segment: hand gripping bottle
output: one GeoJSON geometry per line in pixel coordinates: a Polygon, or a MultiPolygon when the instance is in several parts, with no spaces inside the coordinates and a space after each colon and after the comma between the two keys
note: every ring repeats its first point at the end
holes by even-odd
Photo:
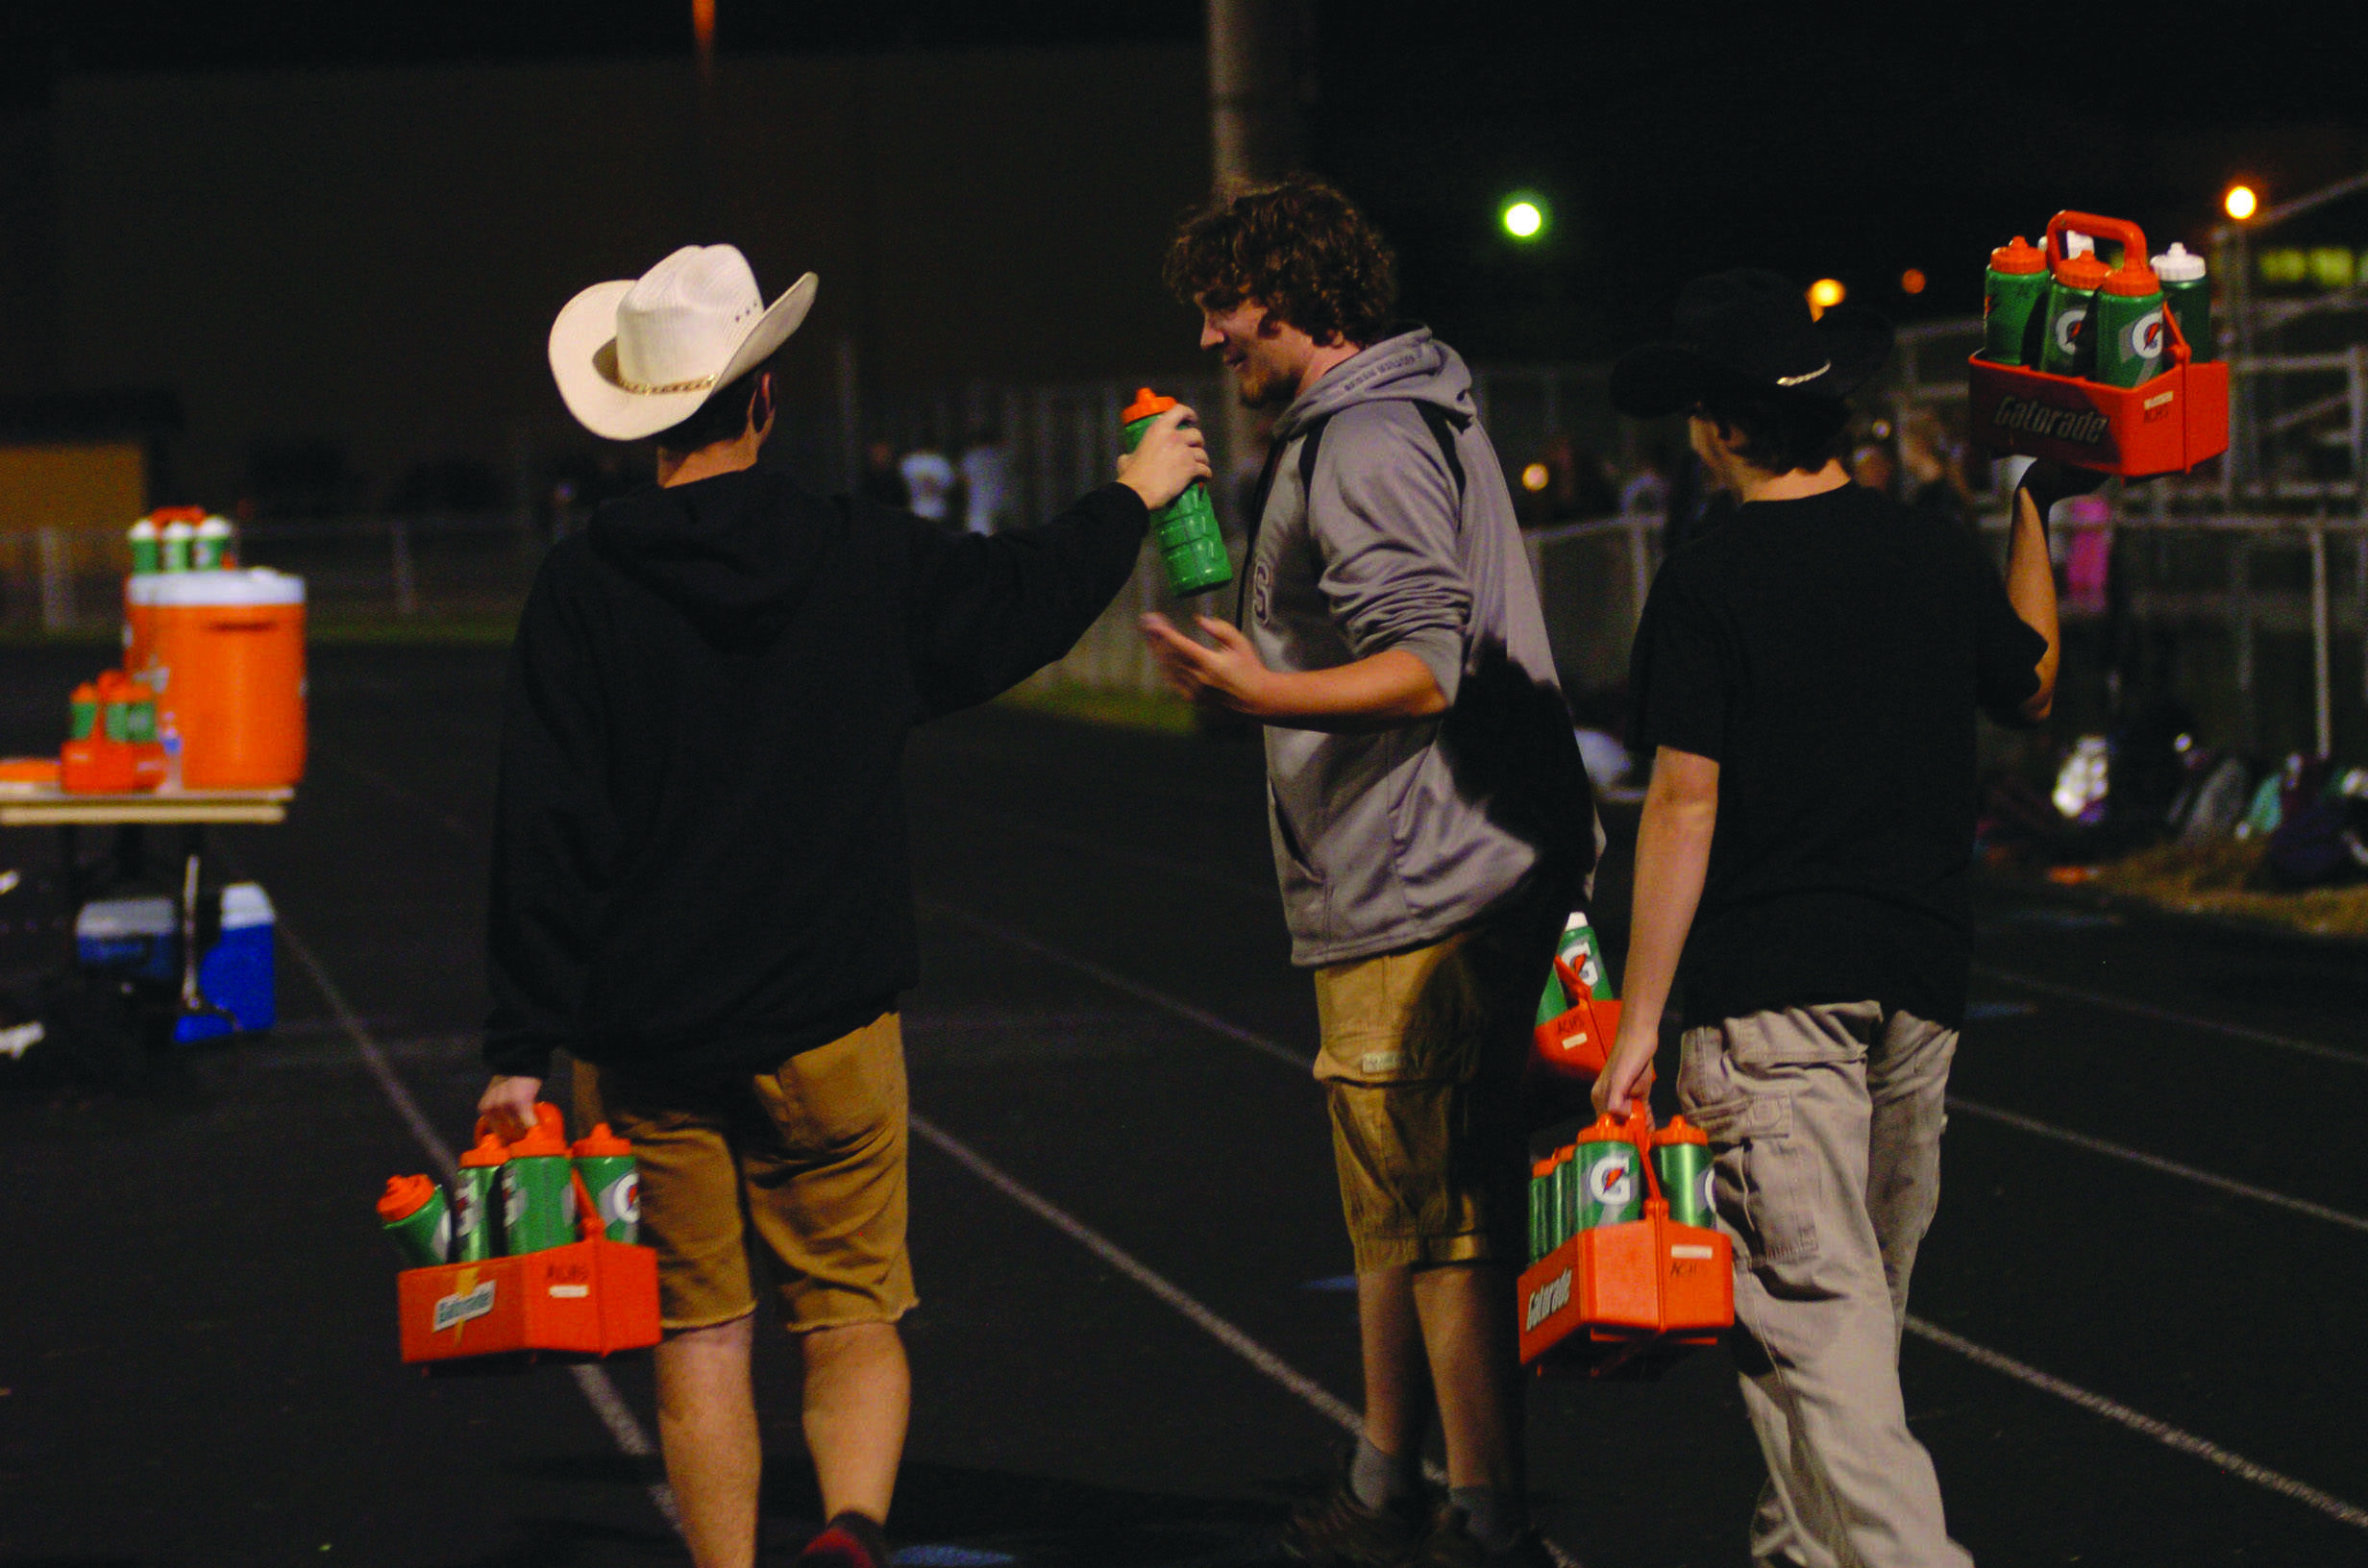
{"type": "Polygon", "coordinates": [[[425,1175],[389,1178],[385,1190],[376,1206],[383,1228],[409,1267],[427,1267],[446,1262],[452,1238],[451,1215],[442,1190],[425,1175]]]}
{"type": "Polygon", "coordinates": [[[160,568],[160,529],[153,518],[143,517],[134,523],[128,531],[133,576],[154,575],[160,568]]]}
{"type": "Polygon", "coordinates": [[[1605,1115],[1579,1136],[1574,1147],[1577,1203],[1574,1230],[1630,1222],[1641,1218],[1644,1184],[1638,1166],[1640,1155],[1627,1122],[1605,1115]]]}
{"type": "Polygon", "coordinates": [[[535,1106],[536,1125],[509,1145],[507,1162],[502,1166],[505,1251],[513,1255],[566,1245],[576,1240],[574,1171],[557,1107],[540,1102],[535,1106]]]}
{"type": "Polygon", "coordinates": [[[608,1240],[625,1243],[636,1242],[640,1212],[637,1168],[629,1142],[614,1135],[606,1122],[601,1122],[584,1138],[573,1144],[573,1159],[608,1240]]]}
{"type": "Polygon", "coordinates": [[[2066,255],[2056,259],[2044,309],[2045,328],[2039,368],[2047,374],[2086,379],[2095,365],[2096,348],[2093,315],[2099,291],[2109,272],[2093,255],[2066,255]]]}
{"type": "Polygon", "coordinates": [[[2108,385],[2134,387],[2158,376],[2165,366],[2169,333],[2164,324],[2164,298],[2151,270],[2135,257],[2109,273],[2095,303],[2095,361],[2091,379],[2108,385]]]}
{"type": "Polygon", "coordinates": [[[1984,358],[2008,365],[2024,365],[2032,319],[2047,293],[2049,281],[2044,253],[2018,234],[2009,244],[1993,250],[1986,277],[1984,358]]]}
{"type": "Polygon", "coordinates": [[[2190,363],[2200,363],[2211,359],[2214,348],[2210,315],[2210,291],[2204,258],[2188,253],[2183,244],[2174,241],[2167,253],[2152,257],[2152,269],[2159,282],[2169,307],[2190,351],[2190,363]]]}
{"type": "MultiPolygon", "coordinates": [[[[1153,514],[1151,521],[1171,587],[1180,599],[1218,589],[1232,581],[1232,572],[1205,481],[1196,480],[1169,504],[1153,514]]],[[[1132,453],[1154,419],[1177,404],[1173,398],[1155,395],[1147,387],[1122,414],[1123,450],[1132,453]]]]}
{"type": "Polygon", "coordinates": [[[1706,1132],[1687,1122],[1681,1114],[1654,1135],[1652,1156],[1659,1184],[1667,1202],[1671,1222],[1693,1227],[1712,1228],[1714,1212],[1711,1195],[1712,1165],[1706,1132]]]}
{"type": "Polygon", "coordinates": [[[500,1183],[500,1173],[509,1159],[507,1147],[481,1120],[477,1144],[461,1155],[453,1200],[455,1224],[454,1262],[481,1262],[495,1255],[494,1201],[500,1183]]]}

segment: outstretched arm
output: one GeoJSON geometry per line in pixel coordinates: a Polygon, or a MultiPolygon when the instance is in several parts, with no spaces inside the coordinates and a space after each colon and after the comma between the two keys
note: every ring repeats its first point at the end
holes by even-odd
{"type": "Polygon", "coordinates": [[[1717,811],[1719,762],[1665,746],[1658,749],[1642,811],[1635,869],[1630,943],[1623,981],[1620,1026],[1615,1047],[1592,1093],[1597,1110],[1626,1115],[1632,1098],[1649,1080],[1662,1020],[1681,954],[1704,888],[1717,811]]]}
{"type": "Polygon", "coordinates": [[[1448,703],[1429,667],[1417,655],[1393,648],[1343,666],[1312,672],[1274,672],[1264,665],[1246,637],[1231,624],[1202,615],[1196,622],[1211,644],[1189,638],[1162,615],[1145,615],[1141,625],[1150,651],[1172,690],[1199,704],[1239,713],[1259,722],[1290,728],[1341,731],[1384,727],[1437,716],[1448,703]]]}

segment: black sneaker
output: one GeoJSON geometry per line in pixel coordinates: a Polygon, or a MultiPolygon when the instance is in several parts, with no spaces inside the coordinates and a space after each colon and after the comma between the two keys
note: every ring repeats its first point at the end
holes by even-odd
{"type": "Polygon", "coordinates": [[[1368,1507],[1356,1497],[1344,1474],[1323,1493],[1295,1506],[1278,1532],[1278,1544],[1287,1556],[1317,1568],[1402,1568],[1422,1540],[1426,1508],[1419,1495],[1377,1509],[1368,1507]]]}
{"type": "Polygon", "coordinates": [[[1412,1556],[1405,1560],[1405,1568],[1563,1568],[1570,1560],[1549,1549],[1537,1530],[1525,1531],[1501,1551],[1491,1552],[1465,1530],[1462,1510],[1442,1507],[1433,1519],[1430,1530],[1412,1556]]]}
{"type": "Polygon", "coordinates": [[[889,1568],[890,1554],[880,1526],[863,1514],[851,1511],[834,1516],[824,1531],[807,1543],[796,1560],[797,1568],[889,1568]]]}

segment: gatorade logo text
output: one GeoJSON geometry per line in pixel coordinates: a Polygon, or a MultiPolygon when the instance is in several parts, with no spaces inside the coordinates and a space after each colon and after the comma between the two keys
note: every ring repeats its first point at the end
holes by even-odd
{"type": "Polygon", "coordinates": [[[432,1327],[435,1332],[442,1332],[456,1327],[471,1319],[489,1314],[493,1308],[497,1282],[488,1279],[475,1288],[464,1293],[457,1292],[439,1299],[432,1306],[432,1327]]]}
{"type": "Polygon", "coordinates": [[[1620,1208],[1632,1201],[1635,1189],[1632,1157],[1615,1152],[1587,1170],[1587,1188],[1589,1195],[1594,1202],[1606,1208],[1620,1208]]]}
{"type": "Polygon", "coordinates": [[[1998,429],[2066,440],[2082,445],[2098,446],[2109,431],[2108,418],[2092,409],[2068,409],[2010,395],[2001,398],[1993,422],[1998,429]]]}
{"type": "Polygon", "coordinates": [[[2146,359],[2159,357],[2163,351],[2165,331],[2162,312],[2157,309],[2133,322],[2125,329],[2123,335],[2123,349],[2133,358],[2146,359]]]}
{"type": "Polygon", "coordinates": [[[1524,1332],[1536,1330],[1544,1320],[1568,1304],[1571,1285],[1571,1272],[1566,1269],[1532,1293],[1526,1305],[1524,1332]]]}

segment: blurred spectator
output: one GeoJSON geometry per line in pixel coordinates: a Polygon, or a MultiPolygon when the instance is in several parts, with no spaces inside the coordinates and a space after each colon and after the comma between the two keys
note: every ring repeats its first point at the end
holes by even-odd
{"type": "Polygon", "coordinates": [[[905,482],[897,465],[892,445],[884,439],[875,438],[867,444],[859,492],[866,499],[902,511],[908,507],[909,497],[905,482]]]}
{"type": "Polygon", "coordinates": [[[1549,442],[1544,455],[1549,477],[1546,494],[1548,519],[1558,523],[1607,516],[1617,510],[1618,502],[1602,459],[1591,450],[1576,446],[1568,436],[1557,434],[1549,442]]]}
{"type": "Polygon", "coordinates": [[[907,508],[919,517],[943,527],[948,524],[950,511],[950,498],[955,482],[955,468],[943,453],[925,443],[905,454],[897,467],[907,493],[907,508]]]}
{"type": "Polygon", "coordinates": [[[1665,511],[1669,500],[1668,460],[1665,451],[1656,443],[1645,448],[1639,466],[1620,488],[1617,499],[1618,511],[1624,515],[1661,513],[1665,511]]]}
{"type": "Polygon", "coordinates": [[[1973,510],[1973,499],[1967,483],[1961,452],[1945,438],[1938,417],[1932,409],[1919,407],[1910,411],[1902,420],[1898,433],[1899,459],[1908,482],[1904,499],[1912,507],[1969,525],[1973,510]]]}
{"type": "Polygon", "coordinates": [[[959,461],[964,518],[968,531],[980,534],[994,533],[1009,511],[1011,501],[1011,469],[1009,453],[991,427],[982,427],[973,431],[959,461]]]}

